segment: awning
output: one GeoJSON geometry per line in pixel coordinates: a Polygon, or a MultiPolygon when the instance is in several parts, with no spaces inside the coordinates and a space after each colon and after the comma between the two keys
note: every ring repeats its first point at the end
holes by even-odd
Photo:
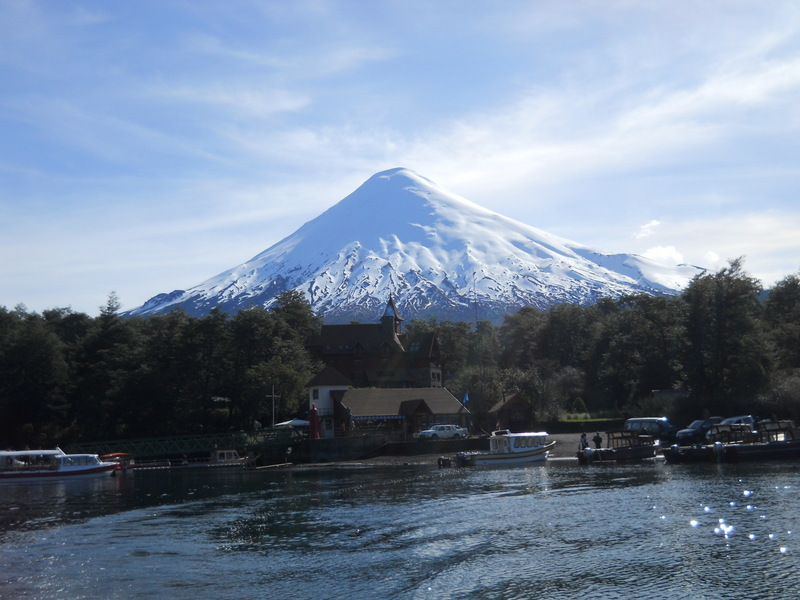
{"type": "Polygon", "coordinates": [[[296,419],[291,420],[275,424],[275,427],[307,427],[311,424],[308,420],[296,419]]]}

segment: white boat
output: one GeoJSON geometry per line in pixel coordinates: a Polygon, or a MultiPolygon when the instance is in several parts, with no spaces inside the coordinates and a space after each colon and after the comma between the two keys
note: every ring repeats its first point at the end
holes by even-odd
{"type": "Polygon", "coordinates": [[[51,450],[32,450],[0,451],[0,480],[46,478],[79,477],[109,475],[119,468],[119,464],[114,462],[104,462],[95,454],[66,454],[59,447],[51,450]]]}
{"type": "Polygon", "coordinates": [[[460,466],[479,466],[513,464],[520,464],[545,461],[550,451],[555,445],[555,441],[547,442],[547,432],[529,432],[513,433],[508,430],[493,431],[489,439],[489,452],[460,452],[456,454],[456,464],[460,466]]]}

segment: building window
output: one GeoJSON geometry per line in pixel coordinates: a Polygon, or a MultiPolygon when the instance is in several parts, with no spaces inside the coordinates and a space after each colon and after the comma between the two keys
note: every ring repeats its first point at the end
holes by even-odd
{"type": "Polygon", "coordinates": [[[317,400],[319,399],[319,389],[317,388],[313,388],[312,391],[312,399],[317,400]]]}

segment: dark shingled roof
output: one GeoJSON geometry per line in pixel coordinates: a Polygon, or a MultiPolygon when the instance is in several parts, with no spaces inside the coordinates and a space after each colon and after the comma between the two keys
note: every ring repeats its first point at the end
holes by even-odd
{"type": "Polygon", "coordinates": [[[341,402],[350,410],[353,417],[390,416],[404,414],[403,409],[407,410],[408,406],[403,404],[412,401],[423,401],[434,415],[470,414],[468,410],[447,390],[443,388],[363,388],[361,389],[351,389],[344,392],[341,402]]]}
{"type": "Polygon", "coordinates": [[[324,355],[331,354],[348,354],[353,352],[353,343],[359,343],[366,354],[377,354],[382,344],[387,343],[391,345],[395,351],[403,351],[402,345],[396,336],[389,332],[380,324],[349,324],[347,325],[329,325],[323,326],[320,334],[311,338],[308,343],[309,347],[315,348],[324,355]]]}
{"type": "Polygon", "coordinates": [[[511,403],[520,403],[525,405],[530,406],[531,403],[525,398],[517,393],[510,394],[504,395],[503,399],[496,403],[489,411],[489,413],[496,413],[502,409],[507,405],[511,403]]]}
{"type": "Polygon", "coordinates": [[[307,383],[305,387],[338,386],[345,386],[352,387],[352,383],[348,378],[332,367],[326,366],[324,369],[307,383]]]}

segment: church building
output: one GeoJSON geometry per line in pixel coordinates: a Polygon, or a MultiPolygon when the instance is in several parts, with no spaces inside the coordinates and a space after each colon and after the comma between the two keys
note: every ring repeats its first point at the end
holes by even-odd
{"type": "Polygon", "coordinates": [[[390,296],[380,323],[366,324],[323,325],[319,334],[308,341],[308,348],[314,357],[343,375],[357,388],[401,388],[442,387],[442,375],[440,363],[440,350],[434,333],[410,335],[401,332],[402,319],[393,300],[390,296]]]}
{"type": "Polygon", "coordinates": [[[307,384],[309,392],[309,410],[313,405],[319,413],[322,437],[331,437],[353,429],[376,428],[396,434],[401,439],[410,439],[411,433],[434,423],[468,424],[469,411],[442,386],[439,345],[433,333],[410,335],[401,332],[402,319],[391,296],[379,324],[324,325],[319,335],[308,341],[308,348],[315,357],[325,364],[325,369],[307,384]]]}

